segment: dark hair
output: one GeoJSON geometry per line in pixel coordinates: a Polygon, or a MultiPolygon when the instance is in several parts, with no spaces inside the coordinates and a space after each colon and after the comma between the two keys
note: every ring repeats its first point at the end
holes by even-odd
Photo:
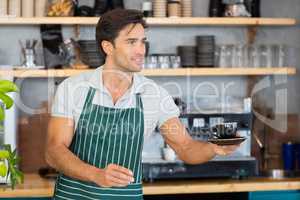
{"type": "Polygon", "coordinates": [[[143,20],[143,15],[141,11],[130,9],[122,9],[118,8],[107,12],[102,15],[99,20],[96,27],[96,39],[97,43],[99,46],[101,53],[105,54],[102,47],[101,42],[105,40],[110,42],[114,45],[114,41],[118,36],[119,32],[126,26],[133,23],[134,24],[140,24],[145,28],[147,28],[147,25],[144,19],[143,20]]]}

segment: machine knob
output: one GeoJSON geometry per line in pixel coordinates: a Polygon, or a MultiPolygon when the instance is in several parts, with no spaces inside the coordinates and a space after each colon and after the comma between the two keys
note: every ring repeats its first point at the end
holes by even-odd
{"type": "Polygon", "coordinates": [[[169,174],[173,174],[174,172],[173,168],[169,168],[168,171],[169,174]]]}

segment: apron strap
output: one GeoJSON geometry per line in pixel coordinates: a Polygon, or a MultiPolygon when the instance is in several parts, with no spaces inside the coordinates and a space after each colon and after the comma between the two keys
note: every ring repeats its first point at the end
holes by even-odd
{"type": "Polygon", "coordinates": [[[94,98],[94,97],[96,90],[95,88],[89,87],[89,88],[85,101],[83,109],[83,111],[88,111],[89,113],[91,105],[94,98]]]}
{"type": "Polygon", "coordinates": [[[141,95],[142,94],[138,93],[136,95],[136,107],[142,111],[143,109],[143,105],[141,97],[141,95]]]}

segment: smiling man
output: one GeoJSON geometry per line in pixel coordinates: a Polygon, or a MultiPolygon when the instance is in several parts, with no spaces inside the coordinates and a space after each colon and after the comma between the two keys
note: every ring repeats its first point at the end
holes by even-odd
{"type": "Polygon", "coordinates": [[[234,151],[238,146],[218,146],[213,144],[193,140],[179,120],[179,110],[170,95],[153,81],[137,73],[141,71],[144,60],[146,39],[145,32],[146,25],[141,12],[134,10],[125,10],[119,9],[108,12],[101,17],[96,28],[96,38],[100,49],[107,56],[104,65],[93,71],[81,74],[67,79],[59,86],[54,100],[47,141],[46,154],[46,159],[51,166],[57,169],[60,173],[55,186],[55,199],[70,199],[139,200],[143,199],[142,184],[142,173],[141,156],[144,138],[153,132],[157,125],[165,140],[175,151],[180,159],[187,163],[196,164],[205,162],[217,155],[227,155],[234,151]]]}

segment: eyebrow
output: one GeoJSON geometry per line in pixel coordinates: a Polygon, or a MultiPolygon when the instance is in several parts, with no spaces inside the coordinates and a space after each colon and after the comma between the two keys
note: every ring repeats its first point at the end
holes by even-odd
{"type": "MultiPolygon", "coordinates": [[[[126,41],[137,41],[139,39],[137,38],[127,38],[126,41]]],[[[145,37],[141,39],[144,41],[147,41],[147,38],[145,37]]]]}

